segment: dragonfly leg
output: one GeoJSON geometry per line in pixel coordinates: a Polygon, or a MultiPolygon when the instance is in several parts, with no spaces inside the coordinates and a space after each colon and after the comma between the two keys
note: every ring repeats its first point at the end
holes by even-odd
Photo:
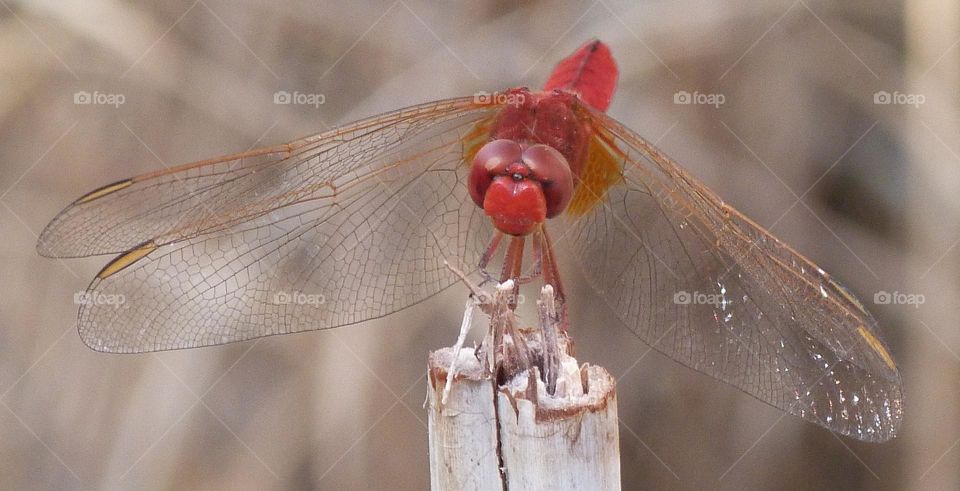
{"type": "Polygon", "coordinates": [[[533,270],[528,274],[519,276],[515,279],[520,285],[529,283],[540,277],[542,273],[543,254],[542,241],[542,236],[539,229],[532,234],[533,242],[531,250],[533,261],[533,270]]]}
{"type": "Polygon", "coordinates": [[[486,268],[498,250],[504,236],[503,232],[497,231],[496,232],[489,245],[481,257],[478,267],[479,271],[483,278],[480,286],[482,287],[486,284],[495,282],[496,280],[495,276],[488,272],[486,268]]]}
{"type": "Polygon", "coordinates": [[[515,310],[519,293],[520,283],[518,280],[521,275],[522,269],[522,263],[525,240],[523,236],[512,236],[505,255],[501,276],[501,281],[513,280],[513,296],[509,300],[510,310],[515,310]]]}

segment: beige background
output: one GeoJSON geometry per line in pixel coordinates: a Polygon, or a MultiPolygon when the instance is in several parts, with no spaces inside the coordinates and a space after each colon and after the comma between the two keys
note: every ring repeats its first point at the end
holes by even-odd
{"type": "MultiPolygon", "coordinates": [[[[2,0],[0,11],[0,474],[10,488],[317,488],[422,489],[428,486],[423,370],[427,351],[453,342],[465,290],[455,290],[385,320],[332,331],[269,338],[258,342],[153,355],[113,356],[90,352],[76,336],[74,295],[107,259],[48,260],[34,254],[36,235],[58,210],[82,193],[105,183],[160,167],[285,141],[372,114],[432,99],[543,82],[555,62],[592,36],[609,42],[623,71],[611,114],[660,145],[727,200],[820,263],[864,299],[881,322],[904,376],[906,417],[899,439],[879,446],[838,438],[650,352],[582,288],[574,290],[574,320],[580,360],[605,365],[619,380],[624,488],[957,488],[960,477],[960,334],[957,323],[960,226],[960,113],[960,8],[940,1],[862,2],[799,0],[764,2],[444,2],[339,2],[170,1],[148,5],[97,0],[21,2],[2,0]],[[325,94],[322,107],[275,105],[276,90],[325,94]],[[722,107],[673,104],[673,95],[679,91],[724,95],[722,107]],[[873,305],[873,295],[880,291],[923,294],[923,305],[873,305]],[[73,104],[78,90],[125,96],[120,107],[73,104]],[[877,91],[924,96],[920,106],[874,104],[877,91]]],[[[573,266],[565,268],[568,284],[582,282],[573,266]]]]}

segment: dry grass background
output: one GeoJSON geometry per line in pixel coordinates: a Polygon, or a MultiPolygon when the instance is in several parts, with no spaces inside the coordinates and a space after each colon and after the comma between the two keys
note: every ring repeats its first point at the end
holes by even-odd
{"type": "MultiPolygon", "coordinates": [[[[520,85],[539,86],[555,62],[591,36],[610,43],[623,71],[611,114],[655,141],[719,194],[842,279],[869,304],[884,328],[904,376],[906,418],[899,439],[879,446],[838,438],[650,352],[626,331],[581,288],[573,293],[580,361],[604,364],[619,380],[624,488],[956,488],[960,482],[960,332],[957,325],[960,254],[960,159],[958,95],[960,68],[960,7],[933,0],[849,2],[820,0],[631,2],[425,2],[243,2],[175,0],[150,5],[99,0],[2,2],[0,6],[0,443],[0,471],[4,488],[223,488],[422,489],[428,486],[423,370],[427,351],[453,342],[464,292],[459,289],[381,321],[325,332],[278,337],[230,346],[150,355],[114,356],[90,352],[75,335],[73,293],[83,289],[106,259],[58,261],[40,258],[33,252],[37,233],[68,201],[99,185],[159,167],[286,141],[368,115],[428,100],[520,85]],[[275,90],[325,94],[321,107],[273,104],[275,90]],[[921,293],[927,301],[918,307],[872,304],[879,291],[921,293]],[[676,91],[724,94],[721,108],[673,104],[676,91]],[[76,91],[124,94],[120,107],[73,104],[76,91]],[[874,104],[880,90],[925,96],[920,107],[874,104]]],[[[575,267],[568,267],[568,284],[580,281],[575,267]]]]}

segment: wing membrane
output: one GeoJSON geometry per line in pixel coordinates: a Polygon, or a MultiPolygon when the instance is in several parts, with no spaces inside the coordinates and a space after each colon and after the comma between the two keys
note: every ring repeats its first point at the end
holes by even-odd
{"type": "Polygon", "coordinates": [[[491,106],[480,107],[469,97],[414,106],[357,122],[348,126],[281,145],[261,148],[237,154],[178,166],[138,176],[103,187],[80,198],[64,210],[45,228],[38,243],[38,251],[45,256],[70,257],[122,253],[148,240],[161,244],[187,239],[233,226],[281,207],[304,200],[329,199],[342,186],[361,180],[369,169],[368,161],[401,145],[406,135],[417,133],[426,127],[470,111],[483,111],[491,106]]]}
{"type": "Polygon", "coordinates": [[[898,370],[882,340],[875,320],[852,295],[815,265],[725,203],[641,137],[605,115],[584,107],[583,112],[598,132],[596,137],[620,163],[621,183],[607,189],[598,206],[582,216],[570,216],[565,239],[579,254],[589,281],[631,330],[654,348],[685,365],[729,383],[770,404],[839,433],[865,440],[882,441],[894,436],[901,420],[901,382],[898,370]]]}
{"type": "Polygon", "coordinates": [[[419,106],[363,121],[342,129],[295,142],[277,152],[186,166],[134,179],[134,183],[89,201],[77,200],[43,234],[50,251],[92,254],[133,246],[92,282],[78,318],[82,340],[96,350],[116,352],[143,352],[220,344],[269,335],[335,327],[386,315],[425,299],[456,281],[443,264],[444,259],[473,271],[493,231],[480,209],[469,204],[463,156],[470,151],[471,137],[498,107],[473,104],[470,98],[419,106]],[[86,229],[92,222],[106,237],[99,237],[86,229]],[[103,303],[103,298],[122,299],[103,303]]]}

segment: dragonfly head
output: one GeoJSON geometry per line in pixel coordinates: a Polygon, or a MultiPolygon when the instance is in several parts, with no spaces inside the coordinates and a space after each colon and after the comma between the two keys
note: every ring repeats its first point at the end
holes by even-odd
{"type": "Polygon", "coordinates": [[[477,153],[471,168],[468,185],[471,196],[475,203],[484,209],[498,230],[511,235],[527,235],[538,225],[562,212],[569,203],[573,193],[573,178],[569,165],[561,153],[552,147],[543,144],[523,145],[513,140],[499,139],[487,143],[477,153]]]}

